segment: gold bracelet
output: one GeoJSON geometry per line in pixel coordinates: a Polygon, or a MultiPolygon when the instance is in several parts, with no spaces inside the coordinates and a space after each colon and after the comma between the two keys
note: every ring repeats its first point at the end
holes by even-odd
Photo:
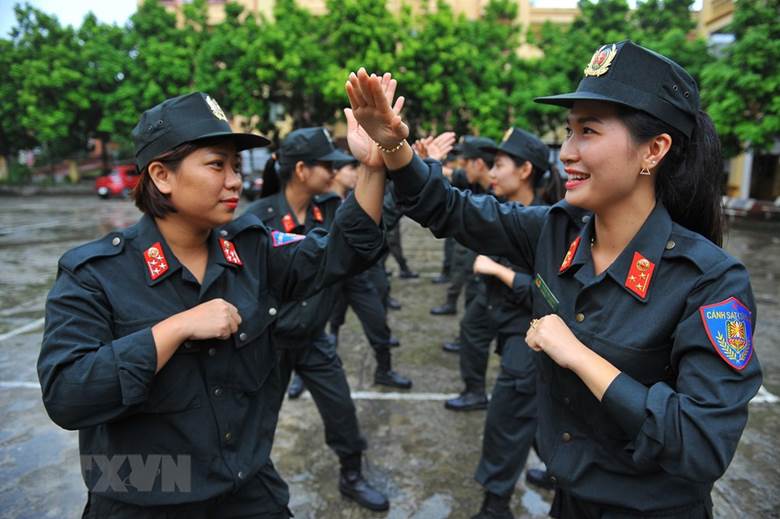
{"type": "Polygon", "coordinates": [[[399,142],[399,144],[390,149],[383,147],[380,143],[376,142],[375,143],[378,149],[383,152],[386,153],[391,154],[389,153],[394,153],[401,149],[406,141],[405,142],[405,139],[399,142]]]}

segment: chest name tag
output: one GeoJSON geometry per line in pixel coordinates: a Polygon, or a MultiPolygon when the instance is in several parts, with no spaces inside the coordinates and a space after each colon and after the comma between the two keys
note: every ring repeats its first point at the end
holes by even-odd
{"type": "Polygon", "coordinates": [[[557,312],[559,307],[559,302],[539,273],[537,273],[534,279],[534,285],[538,288],[545,300],[551,308],[553,312],[557,312]]]}
{"type": "Polygon", "coordinates": [[[280,231],[273,230],[271,233],[272,241],[272,245],[274,248],[283,246],[291,244],[305,239],[304,235],[280,232],[280,231]]]}
{"type": "Polygon", "coordinates": [[[750,310],[735,297],[731,297],[721,302],[700,307],[700,314],[708,337],[719,356],[728,364],[736,370],[742,370],[748,363],[753,353],[751,314],[750,310]]]}

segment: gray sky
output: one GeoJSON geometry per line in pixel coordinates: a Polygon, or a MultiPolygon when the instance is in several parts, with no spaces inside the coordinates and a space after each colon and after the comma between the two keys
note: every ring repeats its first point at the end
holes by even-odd
{"type": "MultiPolygon", "coordinates": [[[[27,2],[47,13],[55,15],[61,23],[79,27],[87,12],[92,11],[102,22],[124,24],[132,13],[136,10],[137,0],[27,0],[27,2]]],[[[0,0],[0,36],[5,37],[15,23],[13,7],[17,0],[0,0]]],[[[533,5],[549,7],[571,7],[576,6],[576,0],[532,0],[533,5]]],[[[694,4],[694,9],[699,9],[703,0],[697,0],[694,4]]]]}

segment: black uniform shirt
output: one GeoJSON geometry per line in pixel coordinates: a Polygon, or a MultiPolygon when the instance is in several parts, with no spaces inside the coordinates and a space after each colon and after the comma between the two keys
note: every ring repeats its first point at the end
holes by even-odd
{"type": "Polygon", "coordinates": [[[141,505],[156,505],[200,501],[229,492],[259,474],[283,506],[287,501],[285,486],[270,465],[269,459],[281,390],[270,331],[283,301],[301,299],[373,263],[384,242],[384,234],[352,198],[346,202],[330,234],[317,229],[298,242],[271,232],[253,215],[245,215],[210,234],[208,263],[202,285],[178,262],[151,218],[145,215],[136,225],[69,251],[60,259],[57,279],[46,303],[46,324],[38,368],[46,411],[57,424],[67,429],[78,429],[85,482],[90,490],[120,501],[141,505]],[[243,319],[239,329],[229,340],[189,341],[181,346],[156,376],[156,352],[151,327],[168,317],[215,298],[223,298],[237,307],[243,319]],[[160,478],[145,472],[137,463],[149,463],[150,455],[163,455],[163,464],[181,459],[190,464],[182,487],[166,488],[164,469],[160,478]],[[100,462],[122,461],[122,456],[133,456],[106,479],[100,462]]]}
{"type": "MultiPolygon", "coordinates": [[[[297,348],[304,347],[323,333],[341,286],[332,286],[301,301],[292,302],[282,305],[274,331],[275,345],[281,348],[297,348]]],[[[300,223],[290,208],[283,190],[273,195],[257,200],[247,208],[247,212],[258,216],[268,228],[290,233],[303,234],[318,228],[327,230],[332,226],[342,200],[333,192],[316,197],[308,207],[305,222],[300,223]]]]}
{"type": "Polygon", "coordinates": [[[752,353],[752,329],[755,324],[755,303],[745,267],[707,239],[674,223],[660,202],[624,251],[606,271],[596,276],[589,247],[593,223],[590,213],[562,202],[550,208],[502,204],[493,198],[473,196],[449,187],[436,163],[427,163],[415,157],[409,166],[392,173],[400,203],[406,214],[429,228],[439,237],[450,235],[482,253],[503,256],[534,271],[533,314],[537,317],[556,312],[583,343],[621,370],[600,403],[572,371],[561,368],[544,353],[537,355],[539,422],[537,434],[542,457],[558,483],[578,498],[629,508],[647,510],[681,506],[708,499],[713,482],[724,473],[733,456],[747,420],[748,403],[761,386],[761,372],[758,360],[752,353]],[[650,275],[649,285],[638,274],[650,275]]]}

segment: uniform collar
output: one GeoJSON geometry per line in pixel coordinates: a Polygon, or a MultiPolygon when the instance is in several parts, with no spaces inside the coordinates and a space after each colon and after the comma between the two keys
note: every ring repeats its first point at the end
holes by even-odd
{"type": "Polygon", "coordinates": [[[181,264],[171,250],[157,226],[153,218],[145,213],[138,222],[126,231],[125,236],[136,250],[137,261],[141,263],[143,269],[146,274],[146,284],[152,286],[168,278],[175,272],[181,268],[181,264]],[[152,275],[146,263],[144,252],[157,243],[159,243],[166,261],[168,268],[162,275],[155,279],[152,279],[152,275]]]}
{"type": "MultiPolygon", "coordinates": [[[[672,220],[667,211],[661,202],[657,202],[655,207],[647,218],[640,229],[621,253],[605,272],[620,286],[639,301],[647,302],[652,286],[652,281],[643,295],[630,288],[627,282],[632,270],[636,268],[637,253],[650,262],[653,267],[657,266],[662,256],[672,230],[672,220]]],[[[591,215],[584,215],[583,220],[587,219],[578,236],[579,242],[569,267],[558,275],[565,275],[575,273],[586,263],[592,263],[591,246],[591,240],[595,235],[595,218],[591,215]]],[[[578,279],[582,279],[582,275],[577,275],[578,279]]]]}

